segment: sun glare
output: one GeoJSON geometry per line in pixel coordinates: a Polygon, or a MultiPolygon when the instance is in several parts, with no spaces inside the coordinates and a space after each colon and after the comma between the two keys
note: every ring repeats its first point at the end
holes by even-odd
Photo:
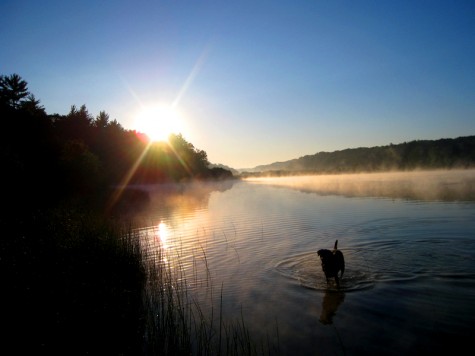
{"type": "Polygon", "coordinates": [[[182,118],[179,112],[173,107],[165,105],[155,105],[153,106],[148,106],[143,108],[135,118],[135,129],[147,135],[151,141],[167,141],[169,136],[172,134],[177,134],[181,132],[183,124],[182,118]]]}
{"type": "Polygon", "coordinates": [[[158,225],[158,236],[160,240],[160,241],[165,247],[167,246],[168,232],[168,228],[166,224],[162,222],[161,221],[158,225]]]}

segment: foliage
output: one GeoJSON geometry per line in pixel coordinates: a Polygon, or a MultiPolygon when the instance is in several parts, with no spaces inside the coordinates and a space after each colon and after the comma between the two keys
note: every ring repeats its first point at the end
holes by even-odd
{"type": "Polygon", "coordinates": [[[0,101],[2,104],[6,104],[12,107],[17,108],[21,105],[22,101],[29,95],[27,87],[27,82],[21,79],[21,77],[17,74],[13,74],[9,76],[3,75],[0,76],[0,101]]]}
{"type": "Polygon", "coordinates": [[[41,192],[33,192],[39,199],[76,196],[100,196],[111,186],[131,183],[135,184],[148,183],[174,182],[193,179],[222,179],[231,175],[219,174],[210,169],[206,152],[196,148],[181,135],[171,135],[168,143],[148,143],[139,132],[124,129],[116,120],[111,120],[106,112],[102,111],[94,118],[88,111],[85,105],[78,107],[72,105],[67,115],[47,115],[40,103],[28,90],[27,83],[17,73],[9,76],[0,75],[0,110],[7,133],[0,142],[0,156],[5,174],[1,183],[33,186],[39,183],[42,187],[41,192]]]}
{"type": "MultiPolygon", "coordinates": [[[[348,149],[332,152],[320,152],[316,154],[304,156],[293,160],[255,167],[255,171],[262,172],[272,175],[303,174],[314,173],[322,174],[333,173],[350,173],[365,172],[400,171],[420,169],[445,169],[470,168],[475,166],[475,135],[453,139],[427,140],[414,141],[395,145],[391,144],[387,146],[364,148],[348,149]]],[[[246,172],[247,176],[256,174],[246,172]]]]}
{"type": "Polygon", "coordinates": [[[143,329],[142,323],[144,310],[142,304],[143,286],[145,282],[145,272],[137,245],[133,241],[123,240],[124,232],[95,215],[67,204],[62,204],[55,208],[43,210],[30,217],[25,216],[21,226],[15,224],[16,229],[5,230],[8,225],[4,220],[0,226],[5,233],[0,242],[1,268],[3,302],[2,323],[4,353],[11,349],[16,354],[31,354],[40,352],[44,354],[110,354],[135,355],[141,350],[143,329]]]}
{"type": "MultiPolygon", "coordinates": [[[[154,183],[168,181],[180,181],[195,178],[193,179],[212,178],[211,170],[208,167],[208,161],[206,152],[197,149],[190,143],[185,140],[181,134],[177,135],[171,135],[169,139],[169,143],[160,142],[148,144],[146,148],[141,148],[139,152],[144,152],[141,162],[131,179],[132,183],[154,183]]],[[[140,158],[134,156],[135,161],[140,158]]]]}

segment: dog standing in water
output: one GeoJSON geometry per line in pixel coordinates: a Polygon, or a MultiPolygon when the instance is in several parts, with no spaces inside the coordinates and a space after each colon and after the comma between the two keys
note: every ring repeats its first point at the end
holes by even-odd
{"type": "Polygon", "coordinates": [[[334,247],[332,251],[325,249],[320,249],[317,253],[321,260],[322,265],[322,269],[326,277],[327,283],[329,283],[329,278],[335,278],[336,284],[338,288],[340,287],[339,280],[343,275],[345,268],[345,264],[344,257],[341,251],[337,249],[338,240],[336,240],[334,247]],[[341,271],[340,277],[339,278],[337,273],[341,271]]]}

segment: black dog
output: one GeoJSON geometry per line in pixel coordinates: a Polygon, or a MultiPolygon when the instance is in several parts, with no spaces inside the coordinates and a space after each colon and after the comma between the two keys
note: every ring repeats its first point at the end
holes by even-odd
{"type": "Polygon", "coordinates": [[[336,240],[334,247],[332,251],[325,249],[320,249],[317,253],[321,259],[323,272],[324,272],[326,277],[327,283],[329,283],[329,279],[334,277],[338,288],[339,288],[339,278],[342,278],[345,268],[345,264],[344,257],[341,251],[337,249],[338,240],[336,240]],[[340,277],[338,277],[338,272],[341,271],[340,277]]]}

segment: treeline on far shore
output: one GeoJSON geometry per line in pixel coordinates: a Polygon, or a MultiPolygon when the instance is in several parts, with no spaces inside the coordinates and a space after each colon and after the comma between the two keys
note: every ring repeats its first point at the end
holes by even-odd
{"type": "Polygon", "coordinates": [[[392,144],[384,146],[355,148],[332,152],[320,152],[313,155],[308,155],[295,159],[283,162],[277,162],[267,165],[256,166],[251,172],[242,172],[240,177],[280,176],[314,174],[328,174],[397,171],[409,171],[419,169],[425,170],[442,169],[460,169],[475,168],[475,136],[468,136],[452,139],[426,140],[419,140],[397,144],[392,144]]]}

